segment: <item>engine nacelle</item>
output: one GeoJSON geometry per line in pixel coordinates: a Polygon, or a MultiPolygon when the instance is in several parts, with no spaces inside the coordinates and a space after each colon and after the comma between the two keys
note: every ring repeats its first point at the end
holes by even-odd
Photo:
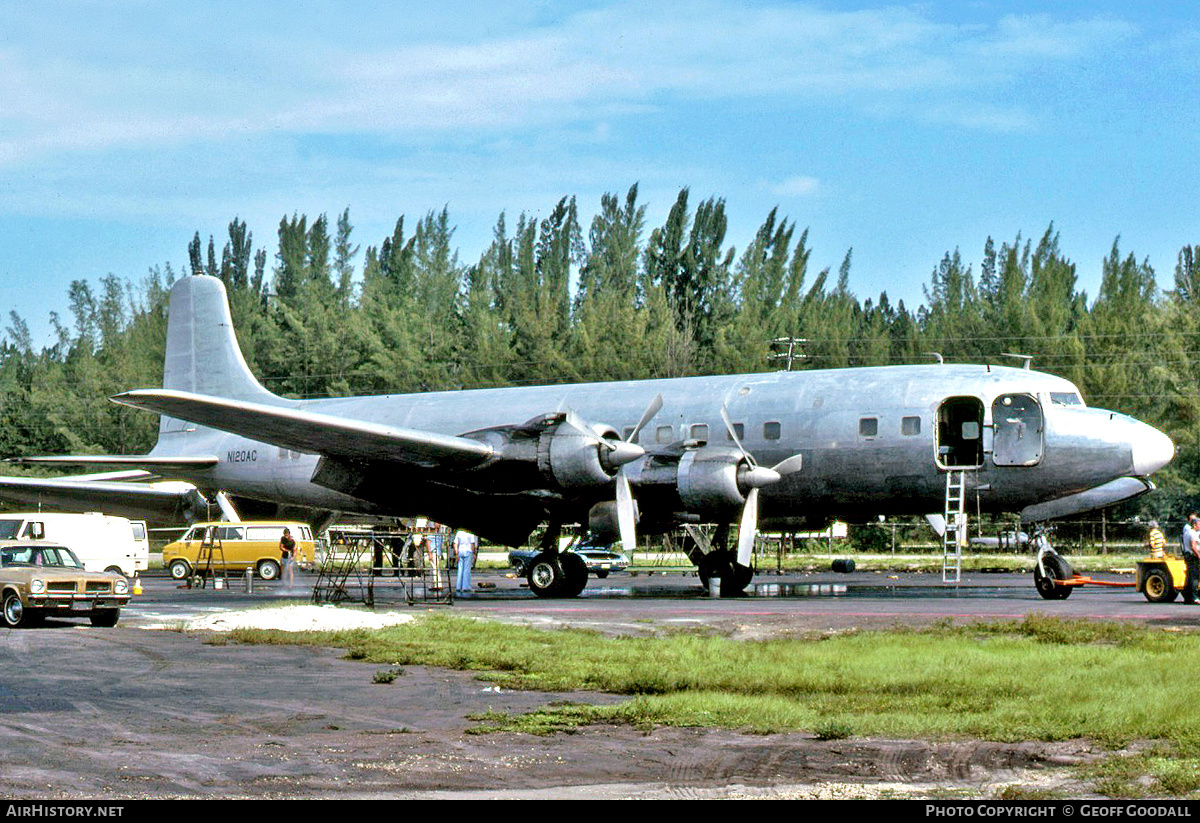
{"type": "Polygon", "coordinates": [[[655,509],[665,506],[703,516],[725,514],[744,505],[747,496],[739,484],[739,474],[749,468],[744,455],[735,448],[706,446],[702,448],[687,450],[676,460],[667,460],[660,456],[650,456],[631,467],[630,476],[638,497],[649,505],[651,500],[656,500],[655,509]]]}
{"type": "Polygon", "coordinates": [[[538,469],[559,488],[566,489],[589,488],[611,483],[618,467],[609,465],[605,459],[609,449],[597,439],[619,440],[617,433],[609,427],[593,427],[593,432],[585,432],[567,422],[563,421],[545,430],[539,437],[537,452],[538,469]]]}
{"type": "Polygon", "coordinates": [[[738,470],[745,462],[744,456],[737,449],[721,447],[708,447],[684,453],[679,462],[677,488],[680,499],[688,511],[720,511],[743,506],[746,496],[738,486],[738,470]]]}

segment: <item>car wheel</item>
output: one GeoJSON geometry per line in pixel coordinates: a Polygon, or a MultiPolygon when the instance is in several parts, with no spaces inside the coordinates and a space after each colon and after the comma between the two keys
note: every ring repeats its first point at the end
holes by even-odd
{"type": "Polygon", "coordinates": [[[120,613],[120,609],[107,609],[105,610],[92,613],[89,617],[92,626],[110,628],[116,626],[118,622],[120,613]]]}
{"type": "Polygon", "coordinates": [[[273,560],[261,560],[257,566],[257,572],[259,577],[263,580],[277,580],[280,575],[280,566],[278,562],[273,560]]]}
{"type": "Polygon", "coordinates": [[[107,573],[114,573],[119,574],[124,576],[124,571],[118,566],[113,565],[108,567],[104,571],[107,573]]]}
{"type": "Polygon", "coordinates": [[[609,570],[598,570],[595,574],[597,578],[602,579],[607,578],[609,574],[609,570]]]}
{"type": "Polygon", "coordinates": [[[10,592],[4,595],[2,611],[5,625],[10,628],[17,628],[29,625],[32,622],[19,596],[15,593],[10,592]]]}
{"type": "Polygon", "coordinates": [[[171,577],[176,580],[185,580],[190,574],[190,566],[185,560],[177,559],[170,562],[168,568],[171,577]]]}

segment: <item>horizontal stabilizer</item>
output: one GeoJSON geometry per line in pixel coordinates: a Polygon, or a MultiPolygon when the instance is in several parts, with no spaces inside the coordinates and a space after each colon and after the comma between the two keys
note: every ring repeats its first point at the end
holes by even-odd
{"type": "Polygon", "coordinates": [[[351,460],[390,460],[430,467],[460,467],[480,464],[494,455],[493,447],[483,442],[468,438],[389,426],[354,419],[247,401],[234,400],[171,390],[144,389],[127,392],[112,397],[114,402],[158,413],[295,451],[351,460]]]}
{"type": "Polygon", "coordinates": [[[218,461],[217,456],[198,456],[156,457],[144,455],[125,456],[115,455],[64,455],[60,456],[41,456],[18,458],[12,458],[8,462],[21,464],[68,465],[103,467],[115,469],[139,469],[160,474],[169,474],[173,472],[183,472],[215,466],[218,461]]]}
{"type": "Polygon", "coordinates": [[[40,509],[77,512],[101,510],[112,515],[161,522],[183,522],[189,519],[188,511],[194,502],[197,491],[190,484],[175,482],[154,483],[110,482],[93,480],[10,477],[0,477],[0,501],[36,507],[40,509]]]}

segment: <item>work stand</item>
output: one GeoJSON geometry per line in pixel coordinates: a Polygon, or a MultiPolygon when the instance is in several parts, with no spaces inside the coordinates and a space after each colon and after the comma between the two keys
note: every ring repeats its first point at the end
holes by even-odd
{"type": "Polygon", "coordinates": [[[327,532],[329,544],[321,563],[311,602],[318,604],[360,603],[373,609],[379,599],[393,599],[387,595],[401,596],[407,604],[452,604],[453,591],[442,548],[443,534],[424,534],[418,546],[414,532],[404,529],[334,528],[327,532]]]}

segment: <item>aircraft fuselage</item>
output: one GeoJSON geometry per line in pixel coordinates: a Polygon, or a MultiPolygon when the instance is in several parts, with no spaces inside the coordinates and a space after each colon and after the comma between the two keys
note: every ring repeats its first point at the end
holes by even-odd
{"type": "MultiPolygon", "coordinates": [[[[927,365],[822,370],[291,401],[296,409],[387,425],[454,435],[525,421],[550,412],[571,410],[590,423],[607,425],[626,436],[656,394],[664,404],[636,441],[649,451],[685,440],[732,446],[720,413],[724,404],[743,444],[759,465],[769,466],[799,453],[803,468],[761,491],[761,524],[769,529],[829,517],[865,519],[878,515],[925,514],[942,510],[947,468],[967,468],[973,504],[987,512],[1016,512],[1046,501],[1078,494],[1118,479],[1144,477],[1170,460],[1174,448],[1164,434],[1125,415],[1084,406],[1077,388],[1066,379],[1026,369],[972,365],[927,365]]],[[[319,457],[171,420],[162,432],[155,455],[209,452],[218,456],[218,465],[189,478],[201,486],[245,496],[337,510],[400,515],[431,514],[417,509],[425,496],[399,473],[394,488],[367,501],[311,482],[319,457]]]]}

